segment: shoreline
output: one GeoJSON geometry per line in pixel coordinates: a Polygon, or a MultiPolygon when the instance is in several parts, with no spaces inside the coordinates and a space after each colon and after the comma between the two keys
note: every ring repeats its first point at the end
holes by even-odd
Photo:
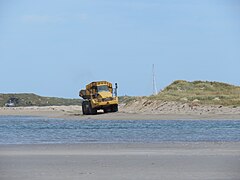
{"type": "Polygon", "coordinates": [[[240,120],[240,111],[233,109],[236,111],[223,111],[225,112],[211,111],[206,113],[202,113],[196,110],[189,112],[182,111],[176,112],[166,111],[162,112],[154,111],[147,111],[143,112],[139,111],[131,111],[126,108],[120,106],[119,112],[113,113],[105,113],[100,112],[96,115],[82,115],[81,106],[45,106],[41,107],[35,106],[30,107],[0,107],[0,115],[5,116],[34,116],[52,118],[62,119],[85,120],[240,120]]]}
{"type": "Polygon", "coordinates": [[[213,179],[240,179],[240,174],[239,170],[240,164],[240,143],[208,143],[171,143],[149,144],[106,144],[100,143],[94,144],[90,143],[80,144],[63,144],[41,145],[0,145],[0,179],[8,180],[15,179],[35,180],[48,179],[58,180],[71,179],[81,179],[85,180],[94,179],[110,180],[114,179],[118,180],[125,179],[141,179],[145,180],[154,179],[209,179],[210,176],[213,179]]]}
{"type": "Polygon", "coordinates": [[[170,142],[148,143],[104,143],[96,142],[98,143],[86,142],[83,143],[57,144],[0,144],[0,156],[8,156],[12,155],[14,156],[23,155],[27,155],[24,153],[28,151],[28,155],[42,155],[46,154],[53,155],[68,153],[70,153],[73,155],[84,155],[86,154],[95,155],[102,154],[107,155],[130,154],[134,155],[141,154],[153,154],[161,152],[164,152],[164,155],[177,154],[182,150],[181,155],[190,155],[188,151],[192,151],[191,155],[196,155],[200,152],[202,153],[208,151],[208,155],[240,155],[240,142],[180,142],[168,141],[170,142]]]}

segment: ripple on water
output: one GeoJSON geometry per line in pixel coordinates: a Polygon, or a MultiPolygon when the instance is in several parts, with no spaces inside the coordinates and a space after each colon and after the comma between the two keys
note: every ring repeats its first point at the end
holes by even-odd
{"type": "Polygon", "coordinates": [[[174,142],[222,142],[220,141],[229,142],[240,142],[240,121],[233,120],[235,121],[200,120],[202,121],[176,120],[167,121],[159,120],[113,120],[72,120],[50,119],[39,117],[30,117],[8,116],[0,116],[0,144],[35,144],[58,143],[81,143],[85,142],[113,143],[122,143],[126,142],[147,143],[174,142]]]}

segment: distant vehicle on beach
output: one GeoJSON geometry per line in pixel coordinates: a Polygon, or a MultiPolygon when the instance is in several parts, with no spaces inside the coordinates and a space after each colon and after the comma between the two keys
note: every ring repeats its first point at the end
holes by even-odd
{"type": "Polygon", "coordinates": [[[5,107],[15,107],[15,104],[12,102],[7,102],[6,104],[5,102],[5,107]]]}
{"type": "Polygon", "coordinates": [[[18,98],[12,97],[11,98],[10,97],[6,103],[5,102],[5,107],[14,107],[18,104],[19,100],[18,98]]]}

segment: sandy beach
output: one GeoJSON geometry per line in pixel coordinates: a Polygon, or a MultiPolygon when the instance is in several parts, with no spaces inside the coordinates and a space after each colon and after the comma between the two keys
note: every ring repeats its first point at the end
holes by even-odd
{"type": "MultiPolygon", "coordinates": [[[[0,180],[41,180],[45,179],[60,180],[70,179],[103,180],[113,180],[134,179],[139,180],[178,179],[182,180],[191,179],[191,180],[198,179],[240,179],[240,142],[197,142],[195,143],[185,142],[177,143],[161,143],[155,144],[133,143],[129,144],[123,143],[116,144],[100,143],[60,144],[4,145],[0,145],[0,180]]],[[[33,116],[39,116],[53,118],[88,120],[171,120],[240,120],[239,108],[204,106],[190,107],[183,105],[173,105],[166,104],[157,109],[134,106],[129,107],[120,105],[119,112],[103,114],[101,111],[96,115],[83,116],[81,110],[81,106],[56,106],[34,107],[14,107],[10,108],[4,107],[0,107],[0,115],[33,116]]]]}
{"type": "Polygon", "coordinates": [[[0,115],[33,116],[42,116],[52,118],[72,119],[87,120],[89,119],[94,120],[240,120],[240,107],[232,108],[234,107],[210,106],[196,106],[192,107],[186,104],[170,103],[151,104],[145,107],[144,102],[138,102],[135,104],[127,105],[119,105],[119,112],[115,113],[109,113],[105,114],[99,111],[97,115],[82,115],[82,110],[81,106],[47,106],[39,107],[35,106],[27,107],[0,107],[0,115]]]}
{"type": "Polygon", "coordinates": [[[0,145],[0,180],[13,180],[11,179],[25,180],[56,179],[60,180],[71,179],[84,179],[88,180],[95,179],[101,180],[144,179],[148,180],[169,179],[212,179],[240,179],[240,143],[166,143],[162,144],[86,144],[64,145],[0,145]]]}

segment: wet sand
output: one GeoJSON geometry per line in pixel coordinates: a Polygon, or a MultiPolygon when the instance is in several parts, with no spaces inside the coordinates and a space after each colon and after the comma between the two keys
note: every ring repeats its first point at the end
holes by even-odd
{"type": "Polygon", "coordinates": [[[64,145],[0,145],[0,180],[40,180],[44,179],[61,180],[71,179],[72,180],[92,180],[96,179],[101,180],[121,180],[125,179],[138,180],[178,179],[182,180],[191,179],[240,179],[240,143],[162,143],[158,144],[86,144],[64,145]]]}

